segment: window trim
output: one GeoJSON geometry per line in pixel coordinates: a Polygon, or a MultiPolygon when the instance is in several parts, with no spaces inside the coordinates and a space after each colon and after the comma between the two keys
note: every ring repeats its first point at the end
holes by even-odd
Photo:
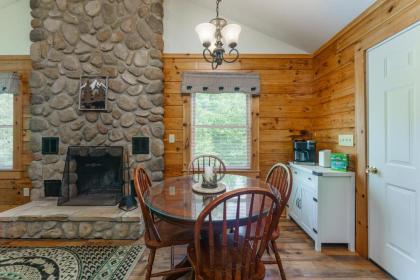
{"type": "MultiPolygon", "coordinates": [[[[258,177],[260,172],[259,163],[259,96],[251,96],[250,102],[251,114],[251,168],[247,169],[231,169],[227,170],[227,173],[231,173],[243,175],[248,176],[258,177]]],[[[185,95],[182,97],[183,105],[183,173],[186,174],[188,173],[188,165],[191,159],[191,131],[192,133],[191,120],[192,114],[191,110],[192,96],[190,95],[185,95]]]]}

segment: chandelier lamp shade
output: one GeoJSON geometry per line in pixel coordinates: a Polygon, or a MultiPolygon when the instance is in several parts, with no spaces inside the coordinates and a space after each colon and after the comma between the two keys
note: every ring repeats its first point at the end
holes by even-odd
{"type": "Polygon", "coordinates": [[[212,19],[210,22],[197,25],[195,29],[204,48],[203,53],[204,59],[212,65],[212,69],[217,69],[223,62],[232,63],[238,60],[239,56],[239,52],[236,47],[237,47],[241,30],[241,26],[237,24],[230,24],[224,19],[219,16],[219,5],[222,0],[216,0],[216,18],[212,19]],[[225,46],[229,47],[228,53],[232,58],[228,60],[225,56],[226,51],[225,46]]]}

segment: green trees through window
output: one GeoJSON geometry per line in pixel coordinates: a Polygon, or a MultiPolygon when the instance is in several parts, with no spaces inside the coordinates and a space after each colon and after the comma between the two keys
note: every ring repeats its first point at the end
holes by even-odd
{"type": "Polygon", "coordinates": [[[0,96],[0,169],[13,169],[13,104],[14,96],[11,94],[2,93],[0,96]]]}
{"type": "Polygon", "coordinates": [[[215,155],[221,158],[229,169],[251,169],[251,115],[250,108],[251,98],[249,94],[237,93],[224,93],[220,94],[202,93],[192,94],[192,138],[191,149],[193,157],[204,154],[208,154],[215,155]]]}

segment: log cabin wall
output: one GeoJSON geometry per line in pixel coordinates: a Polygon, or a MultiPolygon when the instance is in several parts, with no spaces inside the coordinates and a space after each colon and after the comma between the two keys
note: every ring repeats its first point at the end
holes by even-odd
{"type": "MultiPolygon", "coordinates": [[[[298,137],[306,137],[311,126],[312,105],[311,107],[313,70],[311,56],[301,55],[242,55],[238,63],[223,65],[219,71],[235,71],[244,72],[251,71],[261,73],[261,96],[252,103],[259,103],[259,109],[254,106],[259,123],[257,133],[253,137],[259,147],[258,151],[253,150],[254,157],[257,161],[256,170],[252,170],[252,175],[264,176],[272,165],[279,161],[287,161],[292,159],[292,148],[291,139],[298,137]]],[[[180,92],[181,82],[181,73],[185,71],[211,71],[210,65],[204,61],[201,55],[174,55],[166,54],[164,58],[164,75],[165,79],[164,88],[165,99],[164,104],[165,114],[164,118],[166,133],[164,137],[165,147],[165,176],[174,176],[182,174],[184,166],[184,151],[183,130],[185,125],[184,112],[185,108],[183,103],[188,101],[188,97],[182,97],[180,92]],[[168,143],[168,134],[175,134],[177,141],[173,144],[168,143]]]]}
{"type": "Polygon", "coordinates": [[[29,56],[0,56],[0,72],[17,72],[21,80],[21,94],[15,96],[14,101],[14,166],[13,170],[7,171],[0,171],[0,212],[13,206],[25,203],[29,201],[29,197],[23,197],[23,188],[31,188],[31,183],[28,178],[26,170],[32,159],[32,155],[30,145],[29,121],[30,117],[30,92],[28,82],[29,77],[32,66],[29,56]]]}
{"type": "Polygon", "coordinates": [[[371,7],[328,42],[314,54],[313,63],[314,72],[313,93],[314,94],[312,127],[313,135],[317,141],[318,149],[328,148],[334,151],[350,154],[352,170],[356,170],[356,251],[367,258],[368,248],[367,179],[364,171],[366,166],[365,99],[365,71],[364,58],[366,49],[371,47],[409,26],[420,19],[420,0],[379,0],[371,7]],[[355,147],[344,147],[338,146],[338,134],[354,134],[355,147]]]}

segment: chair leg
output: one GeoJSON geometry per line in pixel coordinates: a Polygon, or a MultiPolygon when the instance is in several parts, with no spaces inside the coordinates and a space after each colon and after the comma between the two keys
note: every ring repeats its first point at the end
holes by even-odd
{"type": "Polygon", "coordinates": [[[278,266],[281,275],[281,279],[283,280],[286,280],[286,276],[283,268],[281,260],[275,240],[271,240],[272,249],[273,249],[278,266]]]}
{"type": "Polygon", "coordinates": [[[270,251],[269,244],[267,244],[266,251],[269,256],[270,256],[270,251]]]}
{"type": "Polygon", "coordinates": [[[156,251],[156,249],[154,248],[152,249],[150,249],[148,260],[147,268],[146,273],[145,279],[148,280],[151,278],[151,274],[155,257],[156,251]]]}
{"type": "Polygon", "coordinates": [[[174,267],[174,254],[175,256],[174,251],[174,246],[171,246],[171,261],[170,268],[173,269],[174,267]]]}

